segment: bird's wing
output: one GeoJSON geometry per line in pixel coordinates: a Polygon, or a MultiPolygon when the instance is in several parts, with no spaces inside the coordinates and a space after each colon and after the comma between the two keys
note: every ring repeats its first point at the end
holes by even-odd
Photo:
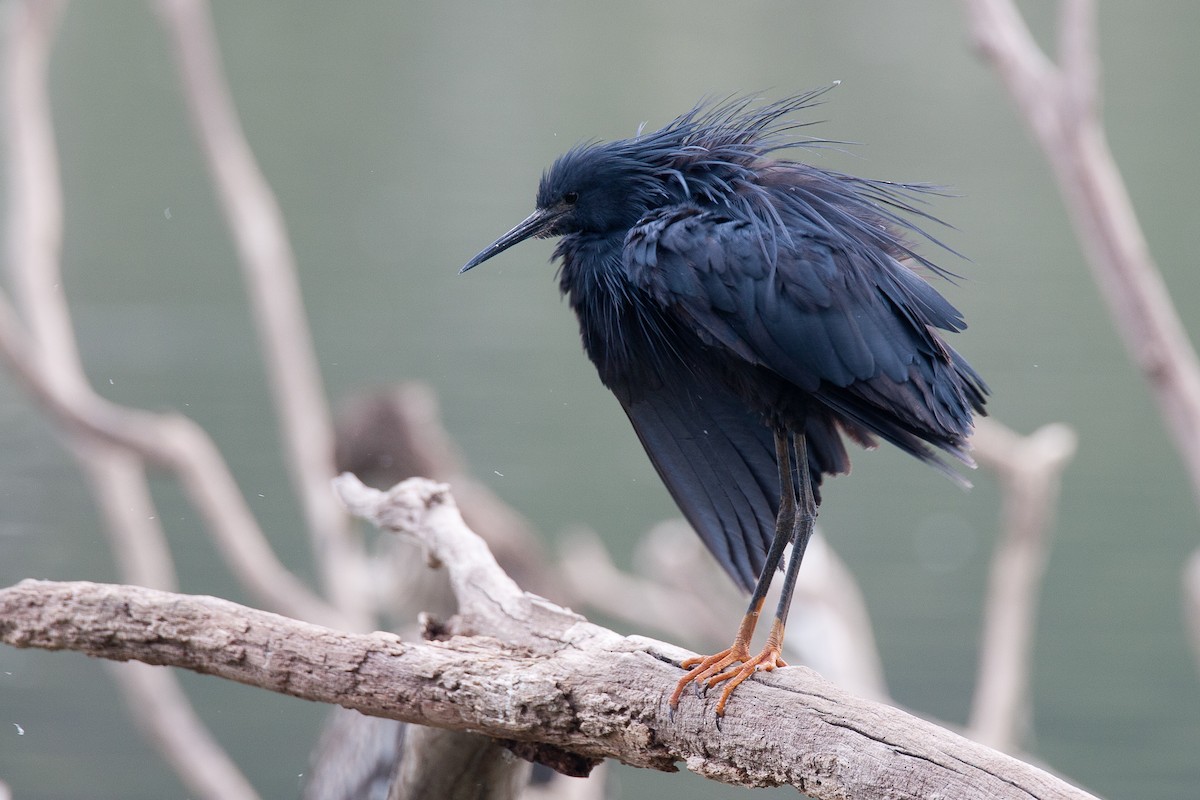
{"type": "MultiPolygon", "coordinates": [[[[719,562],[742,588],[749,592],[761,571],[766,552],[772,540],[779,502],[779,479],[773,431],[741,397],[704,367],[702,355],[692,352],[677,359],[659,359],[655,379],[615,384],[613,388],[658,474],[682,512],[719,562]]],[[[819,500],[821,476],[849,471],[849,461],[836,425],[829,414],[813,414],[807,421],[805,430],[813,493],[819,500]]]]}
{"type": "Polygon", "coordinates": [[[730,390],[707,381],[702,386],[693,373],[682,370],[654,388],[640,390],[632,396],[617,394],[633,426],[662,481],[694,529],[721,565],[747,592],[753,587],[774,532],[774,522],[778,507],[779,483],[772,432],[730,390]]]}
{"type": "Polygon", "coordinates": [[[773,372],[830,408],[852,425],[862,426],[925,460],[937,462],[923,442],[930,442],[967,461],[963,440],[970,429],[972,408],[982,409],[984,386],[968,365],[932,329],[958,330],[965,326],[959,313],[921,278],[885,252],[849,241],[836,241],[821,230],[789,229],[789,237],[763,235],[762,226],[719,212],[681,206],[658,211],[644,218],[627,236],[622,260],[629,280],[707,344],[773,372]]]}

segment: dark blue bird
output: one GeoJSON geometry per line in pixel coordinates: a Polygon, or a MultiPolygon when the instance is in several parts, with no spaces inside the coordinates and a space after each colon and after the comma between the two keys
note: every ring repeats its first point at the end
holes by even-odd
{"type": "Polygon", "coordinates": [[[748,97],[694,108],[659,130],[620,141],[580,145],[559,158],[541,178],[535,212],[461,268],[465,272],[529,237],[561,237],[553,256],[561,261],[560,286],[579,319],[584,349],[622,405],[656,470],[686,517],[725,570],[753,597],[732,647],[711,657],[691,659],[670,701],[674,707],[688,683],[726,684],[715,710],[721,716],[733,689],[755,671],[784,665],[780,652],[794,581],[814,524],[822,475],[849,472],[844,436],[867,448],[881,438],[965,483],[936,456],[938,449],[969,465],[968,444],[974,413],[982,413],[987,389],[980,377],[937,333],[964,329],[962,316],[912,268],[943,272],[912,249],[911,238],[923,235],[913,223],[915,186],[861,179],[777,157],[779,150],[815,141],[799,139],[789,114],[812,105],[816,91],[756,108],[748,97]],[[763,651],[752,657],[748,646],[768,588],[789,543],[793,546],[774,623],[763,651]]]}

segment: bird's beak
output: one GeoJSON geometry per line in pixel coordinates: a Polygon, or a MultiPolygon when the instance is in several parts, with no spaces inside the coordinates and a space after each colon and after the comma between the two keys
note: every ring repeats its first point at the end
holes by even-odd
{"type": "Polygon", "coordinates": [[[555,222],[565,212],[557,209],[543,209],[539,208],[517,225],[478,254],[460,269],[460,274],[464,273],[496,255],[529,238],[547,235],[552,229],[555,222]]]}

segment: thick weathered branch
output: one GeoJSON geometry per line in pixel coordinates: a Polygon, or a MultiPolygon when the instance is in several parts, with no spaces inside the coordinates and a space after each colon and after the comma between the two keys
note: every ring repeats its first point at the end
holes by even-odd
{"type": "Polygon", "coordinates": [[[937,787],[948,797],[1085,798],[1090,796],[1041,771],[892,708],[854,698],[805,668],[793,668],[742,687],[720,730],[712,721],[711,703],[688,697],[672,720],[665,705],[666,691],[680,675],[672,662],[684,654],[675,648],[648,640],[621,637],[566,612],[543,608],[544,613],[560,615],[563,627],[548,637],[533,629],[518,645],[484,636],[452,636],[445,641],[405,642],[390,633],[352,634],[312,625],[211,597],[186,596],[129,586],[28,581],[0,591],[0,640],[15,646],[75,650],[98,657],[181,667],[310,700],[337,704],[373,715],[563,748],[587,758],[615,757],[636,766],[668,770],[680,759],[700,774],[745,786],[791,785],[815,797],[921,796],[921,787],[937,787]]]}
{"type": "Polygon", "coordinates": [[[688,696],[673,716],[665,699],[680,674],[675,664],[684,652],[657,641],[622,637],[516,588],[498,569],[482,544],[464,527],[444,486],[410,480],[385,495],[343,479],[338,488],[357,508],[383,526],[425,540],[431,556],[446,565],[467,615],[444,626],[444,641],[406,642],[391,634],[351,635],[212,598],[183,596],[133,587],[27,581],[0,592],[0,640],[15,646],[78,650],[95,656],[177,666],[321,702],[334,703],[375,715],[545,746],[532,751],[542,759],[584,767],[589,759],[613,757],[637,766],[670,770],[678,760],[702,775],[744,786],[792,785],[814,797],[919,797],[936,790],[944,796],[1003,798],[1088,798],[1087,794],[1035,768],[887,706],[853,697],[805,668],[790,668],[742,685],[719,730],[708,699],[688,696]]]}
{"type": "MultiPolygon", "coordinates": [[[[639,575],[621,572],[612,562],[603,544],[592,534],[579,534],[568,544],[560,565],[575,598],[611,617],[654,628],[666,635],[695,647],[727,645],[740,620],[745,600],[726,578],[690,526],[681,520],[660,523],[641,541],[635,561],[639,575]]],[[[842,687],[868,699],[887,700],[888,692],[866,605],[852,575],[818,530],[807,549],[792,605],[793,612],[784,651],[789,663],[802,663],[817,669],[842,687]]],[[[773,586],[765,604],[769,609],[777,601],[779,586],[773,586]]]]}

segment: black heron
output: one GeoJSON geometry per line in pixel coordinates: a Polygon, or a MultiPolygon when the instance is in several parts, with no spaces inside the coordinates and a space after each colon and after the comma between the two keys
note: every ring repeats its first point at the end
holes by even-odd
{"type": "Polygon", "coordinates": [[[751,97],[698,105],[659,130],[618,141],[579,145],[559,158],[541,178],[534,213],[465,264],[463,273],[529,237],[561,237],[553,256],[561,262],[560,287],[578,317],[584,349],[624,409],[666,488],[714,556],[752,599],[731,647],[710,657],[689,659],[670,701],[675,708],[687,684],[725,685],[715,710],[720,717],[733,690],[757,670],[785,666],[780,651],[792,592],[816,514],[821,479],[850,470],[843,435],[867,448],[881,438],[963,482],[934,452],[937,448],[967,464],[974,412],[982,415],[987,387],[975,370],[937,333],[965,328],[961,314],[913,269],[947,274],[913,249],[910,239],[924,236],[911,217],[933,219],[913,206],[924,187],[863,179],[776,157],[779,150],[820,140],[798,138],[791,114],[812,105],[820,90],[756,107],[751,97]],[[773,625],[762,652],[751,656],[750,641],[768,589],[789,542],[792,548],[773,625]]]}

